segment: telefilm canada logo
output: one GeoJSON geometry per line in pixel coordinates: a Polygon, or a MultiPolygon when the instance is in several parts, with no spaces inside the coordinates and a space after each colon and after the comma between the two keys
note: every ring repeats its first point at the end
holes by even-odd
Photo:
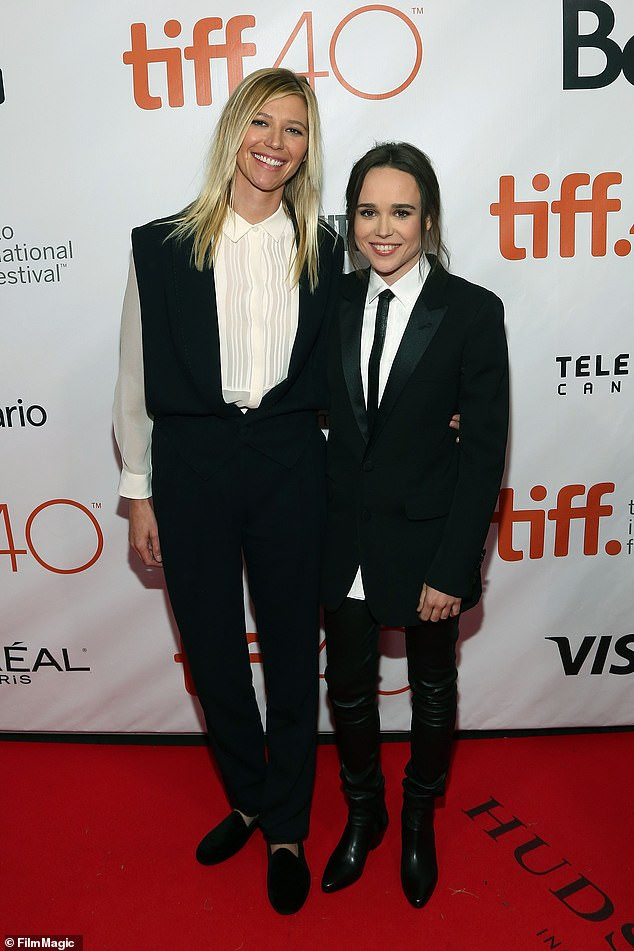
{"type": "MultiPolygon", "coordinates": [[[[395,7],[372,3],[355,9],[343,16],[331,32],[323,49],[315,44],[315,31],[321,25],[320,12],[304,11],[295,24],[289,22],[286,40],[272,63],[259,65],[283,66],[289,64],[315,88],[316,82],[332,76],[350,94],[368,100],[390,99],[404,91],[418,75],[423,57],[422,40],[414,19],[422,14],[423,7],[411,7],[411,17],[395,7]],[[400,73],[398,79],[372,89],[363,88],[352,72],[359,63],[350,63],[342,51],[352,36],[362,40],[370,27],[390,36],[390,41],[398,44],[400,73]]],[[[256,17],[251,14],[240,14],[225,20],[217,16],[205,17],[188,26],[174,18],[164,22],[160,39],[148,40],[148,29],[152,37],[158,36],[160,27],[153,23],[135,22],[130,25],[130,47],[121,54],[124,65],[131,68],[134,100],[139,108],[146,110],[183,107],[186,103],[187,81],[193,76],[196,106],[209,106],[214,102],[216,86],[220,78],[230,94],[245,76],[245,61],[252,60],[258,54],[256,17]],[[164,66],[157,73],[156,64],[164,66]],[[177,41],[170,45],[166,40],[177,41]]],[[[248,63],[246,72],[252,71],[256,66],[248,63]]],[[[285,31],[280,17],[280,30],[285,31]]]]}
{"type": "MultiPolygon", "coordinates": [[[[619,24],[612,5],[602,0],[563,0],[563,88],[567,90],[576,89],[600,89],[612,85],[621,75],[634,86],[634,35],[625,41],[622,48],[612,34],[618,30],[619,24]],[[586,55],[589,68],[582,68],[582,50],[586,55]],[[582,26],[582,18],[590,22],[591,26],[582,26]]],[[[631,8],[631,3],[623,4],[624,9],[631,8]]]]}
{"type": "Polygon", "coordinates": [[[62,282],[67,267],[73,258],[73,244],[71,239],[66,239],[60,243],[37,244],[19,239],[13,226],[6,224],[0,226],[0,286],[49,284],[62,282]]]}
{"type": "MultiPolygon", "coordinates": [[[[91,667],[82,662],[77,648],[61,647],[32,646],[22,641],[15,641],[4,645],[0,657],[0,686],[23,685],[31,685],[38,676],[49,674],[53,676],[72,673],[86,673],[91,671],[91,667]]],[[[87,655],[87,649],[82,647],[80,654],[87,655]]]]}
{"type": "Polygon", "coordinates": [[[621,395],[624,380],[629,374],[630,352],[622,352],[615,354],[578,354],[572,353],[555,356],[557,385],[555,390],[559,396],[578,394],[585,396],[599,395],[621,395]]]}

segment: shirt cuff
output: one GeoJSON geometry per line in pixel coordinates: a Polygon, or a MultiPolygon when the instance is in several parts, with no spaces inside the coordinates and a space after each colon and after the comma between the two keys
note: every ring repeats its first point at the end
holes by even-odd
{"type": "Polygon", "coordinates": [[[120,479],[118,492],[120,496],[126,497],[132,499],[142,499],[151,497],[152,493],[151,482],[151,472],[146,474],[136,474],[123,469],[120,479]]]}

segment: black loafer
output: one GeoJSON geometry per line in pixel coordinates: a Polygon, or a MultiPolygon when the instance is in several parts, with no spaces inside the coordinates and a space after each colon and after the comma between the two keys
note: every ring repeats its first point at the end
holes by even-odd
{"type": "Polygon", "coordinates": [[[382,841],[388,822],[387,812],[383,806],[381,810],[364,821],[348,821],[341,838],[326,866],[321,883],[322,890],[327,893],[337,891],[354,883],[361,877],[369,851],[377,847],[382,841]]]}
{"type": "Polygon", "coordinates": [[[246,843],[258,825],[257,817],[248,826],[239,812],[234,810],[202,839],[196,850],[196,858],[202,865],[212,865],[220,863],[237,853],[246,843]]]}
{"type": "Polygon", "coordinates": [[[403,824],[402,835],[401,881],[404,893],[410,904],[417,908],[421,908],[429,901],[436,885],[438,877],[438,872],[433,825],[431,821],[422,828],[412,829],[403,824]]]}
{"type": "Polygon", "coordinates": [[[268,849],[268,863],[267,886],[269,900],[274,910],[280,914],[287,915],[293,914],[300,910],[308,896],[311,880],[310,873],[305,858],[301,841],[298,845],[298,855],[296,856],[287,848],[279,848],[273,853],[269,844],[268,849]]]}

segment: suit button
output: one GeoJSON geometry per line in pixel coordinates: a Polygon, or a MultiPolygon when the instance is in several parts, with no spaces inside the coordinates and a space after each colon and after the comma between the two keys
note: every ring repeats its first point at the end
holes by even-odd
{"type": "Polygon", "coordinates": [[[362,520],[366,522],[370,520],[371,518],[371,513],[368,509],[364,508],[361,512],[361,516],[362,520]]]}
{"type": "Polygon", "coordinates": [[[368,472],[370,472],[374,470],[374,465],[371,461],[367,461],[363,463],[363,471],[368,472]]]}

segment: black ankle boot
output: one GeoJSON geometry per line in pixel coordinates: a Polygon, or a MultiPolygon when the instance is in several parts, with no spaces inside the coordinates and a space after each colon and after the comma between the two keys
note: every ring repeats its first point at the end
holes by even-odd
{"type": "Polygon", "coordinates": [[[362,812],[357,805],[351,806],[349,817],[342,836],[327,864],[322,879],[322,891],[333,892],[351,885],[361,877],[369,851],[377,847],[382,841],[388,822],[388,815],[382,798],[373,810],[365,808],[362,812]]]}
{"type": "Polygon", "coordinates": [[[429,901],[437,882],[438,874],[433,823],[433,805],[423,809],[408,807],[404,807],[402,815],[402,838],[401,881],[404,893],[410,903],[417,908],[421,908],[429,901]]]}

